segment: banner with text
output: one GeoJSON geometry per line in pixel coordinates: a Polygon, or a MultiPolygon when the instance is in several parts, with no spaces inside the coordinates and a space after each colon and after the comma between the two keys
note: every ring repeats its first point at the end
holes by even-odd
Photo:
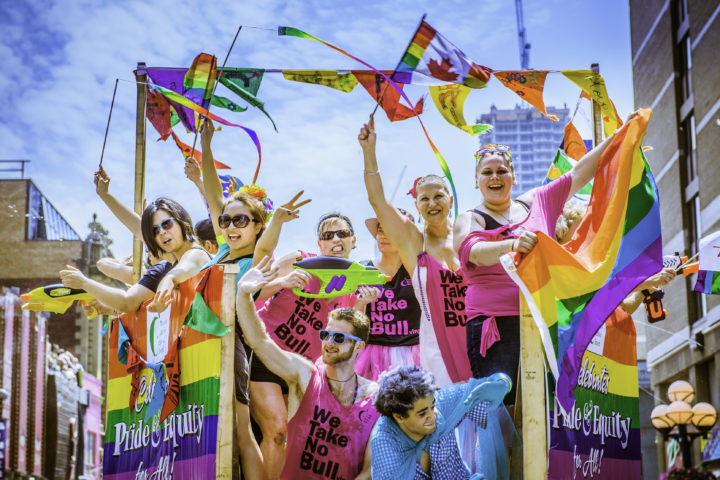
{"type": "Polygon", "coordinates": [[[556,480],[579,479],[608,479],[617,480],[641,478],[641,442],[639,424],[639,397],[636,346],[636,333],[632,318],[619,307],[598,331],[584,355],[575,393],[575,402],[572,409],[564,415],[555,398],[549,419],[551,429],[548,478],[556,480]]]}

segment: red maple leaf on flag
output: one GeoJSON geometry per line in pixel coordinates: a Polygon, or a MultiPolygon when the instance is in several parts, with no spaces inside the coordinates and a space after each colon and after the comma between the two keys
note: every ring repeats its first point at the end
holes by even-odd
{"type": "Polygon", "coordinates": [[[459,74],[450,72],[450,70],[453,66],[449,58],[442,58],[442,61],[439,65],[435,59],[431,59],[428,63],[428,68],[430,72],[433,77],[438,79],[451,82],[457,80],[459,74]]]}

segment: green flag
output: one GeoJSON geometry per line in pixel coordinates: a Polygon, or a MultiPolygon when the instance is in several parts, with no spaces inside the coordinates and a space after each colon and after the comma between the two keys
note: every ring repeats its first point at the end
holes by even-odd
{"type": "Polygon", "coordinates": [[[264,74],[264,69],[240,68],[224,68],[220,77],[220,82],[226,87],[234,93],[254,107],[259,109],[266,115],[273,125],[276,132],[277,130],[275,123],[268,113],[264,110],[264,102],[257,98],[257,94],[264,74]]]}
{"type": "Polygon", "coordinates": [[[197,291],[190,309],[185,317],[184,324],[199,332],[217,336],[222,336],[228,333],[230,329],[226,328],[218,317],[206,304],[201,294],[197,291]]]}

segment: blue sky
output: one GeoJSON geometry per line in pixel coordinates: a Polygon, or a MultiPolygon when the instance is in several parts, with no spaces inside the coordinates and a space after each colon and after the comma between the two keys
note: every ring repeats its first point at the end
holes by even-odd
{"type": "MultiPolygon", "coordinates": [[[[101,1],[0,1],[0,57],[5,60],[0,76],[0,91],[7,92],[0,106],[0,159],[23,158],[33,160],[25,172],[83,238],[93,212],[110,232],[116,257],[131,253],[132,237],[96,196],[91,177],[98,165],[115,77],[120,79],[103,165],[111,177],[110,191],[126,204],[132,205],[136,90],[132,72],[139,60],[150,66],[188,66],[200,51],[215,54],[221,64],[239,24],[269,27],[291,25],[335,44],[378,68],[393,69],[424,12],[428,22],[476,62],[498,70],[519,68],[514,0],[385,1],[341,2],[332,1],[192,2],[101,1]]],[[[275,134],[269,121],[258,111],[239,113],[215,111],[226,119],[257,130],[263,149],[263,163],[258,182],[281,204],[302,188],[314,201],[302,210],[301,218],[286,226],[278,251],[282,254],[294,248],[316,251],[314,229],[317,218],[328,210],[341,210],[354,221],[359,240],[352,259],[371,257],[374,245],[362,222],[372,215],[363,186],[361,151],[355,138],[375,104],[361,86],[348,94],[322,87],[286,81],[279,75],[267,74],[258,93],[280,130],[275,134]]],[[[623,119],[633,110],[628,4],[619,0],[605,2],[545,0],[525,0],[525,26],[531,46],[530,64],[533,69],[582,69],[598,61],[609,91],[623,119]]],[[[404,194],[417,176],[441,171],[415,119],[390,124],[384,116],[377,115],[378,157],[387,192],[401,182],[395,203],[414,212],[410,197],[404,194]]],[[[279,37],[271,31],[243,28],[227,66],[278,68],[363,68],[351,60],[318,43],[290,37],[279,37]]],[[[172,142],[155,142],[157,134],[148,123],[146,197],[169,196],[185,206],[196,222],[206,214],[198,193],[183,173],[183,159],[172,142]]],[[[472,179],[477,139],[445,123],[427,97],[423,119],[432,138],[447,161],[455,179],[461,209],[473,208],[480,200],[472,179]]],[[[232,173],[249,182],[258,159],[252,143],[241,130],[227,127],[214,135],[214,156],[233,167],[232,173]]],[[[494,79],[486,89],[471,92],[464,109],[468,122],[493,105],[509,109],[521,100],[494,79]]],[[[546,105],[574,105],[580,91],[560,74],[548,76],[545,98],[546,105]]],[[[413,102],[428,92],[422,86],[409,85],[405,90],[413,102]]],[[[181,138],[191,145],[193,137],[182,132],[181,138]]],[[[217,93],[233,98],[222,86],[217,93]]]]}

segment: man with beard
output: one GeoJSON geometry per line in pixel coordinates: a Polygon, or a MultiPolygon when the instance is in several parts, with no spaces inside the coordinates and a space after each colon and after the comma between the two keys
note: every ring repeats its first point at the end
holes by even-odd
{"type": "Polygon", "coordinates": [[[350,308],[338,308],[329,313],[326,327],[318,331],[322,345],[322,356],[313,363],[301,355],[281,349],[269,336],[255,309],[251,295],[277,276],[277,269],[271,267],[270,259],[266,258],[241,278],[237,287],[237,315],[247,343],[267,368],[283,379],[289,385],[288,406],[287,451],[285,464],[280,479],[335,479],[370,478],[370,451],[368,439],[373,426],[379,415],[372,405],[372,396],[378,388],[375,383],[354,373],[355,360],[368,339],[370,321],[364,313],[350,308]]]}

